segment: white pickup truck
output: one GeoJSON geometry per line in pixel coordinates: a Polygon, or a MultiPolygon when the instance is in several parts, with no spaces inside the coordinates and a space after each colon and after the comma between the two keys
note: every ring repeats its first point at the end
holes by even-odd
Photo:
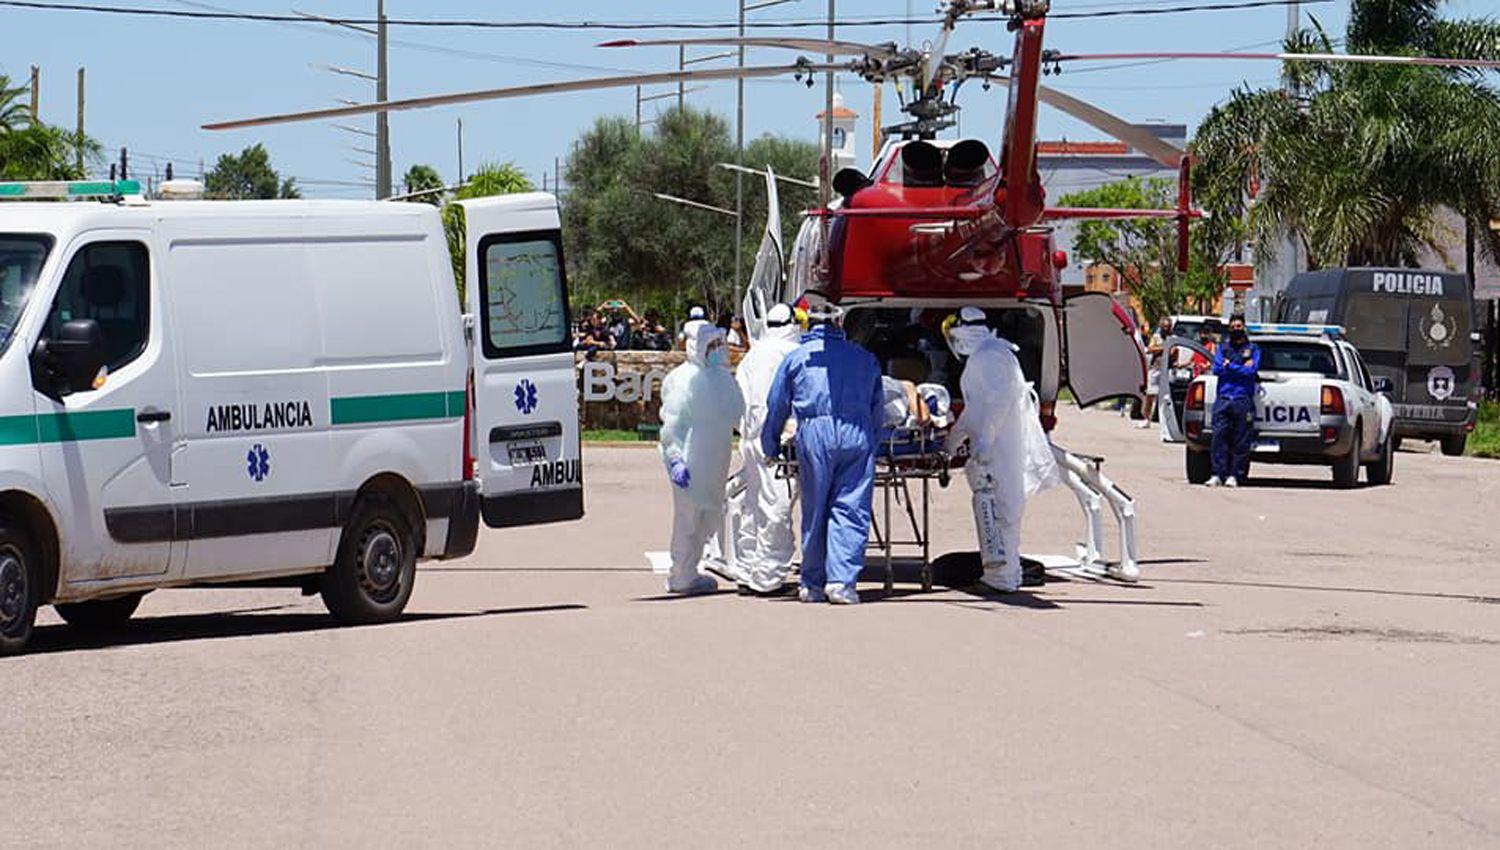
{"type": "MultiPolygon", "coordinates": [[[[1318,325],[1249,325],[1251,341],[1260,347],[1259,387],[1254,407],[1256,430],[1251,458],[1254,463],[1331,465],[1336,486],[1351,487],[1357,483],[1360,465],[1365,467],[1368,484],[1382,485],[1391,483],[1394,454],[1389,380],[1372,378],[1357,349],[1344,339],[1340,327],[1318,325]]],[[[1204,483],[1211,475],[1212,412],[1216,394],[1216,378],[1210,373],[1194,378],[1185,399],[1186,476],[1191,483],[1204,483]]]]}

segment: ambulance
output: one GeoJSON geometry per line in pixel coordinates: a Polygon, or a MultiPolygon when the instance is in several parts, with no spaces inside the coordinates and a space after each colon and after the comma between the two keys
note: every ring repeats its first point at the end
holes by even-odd
{"type": "Polygon", "coordinates": [[[475,549],[479,523],[503,527],[577,519],[583,511],[577,399],[557,206],[553,196],[534,193],[463,202],[467,227],[463,310],[438,210],[427,204],[312,201],[146,201],[132,180],[93,183],[0,184],[0,329],[0,654],[24,649],[39,606],[50,604],[74,627],[98,630],[123,623],[152,589],[188,585],[283,585],[319,593],[338,622],[367,623],[396,619],[411,596],[418,559],[462,557],[475,549]]]}

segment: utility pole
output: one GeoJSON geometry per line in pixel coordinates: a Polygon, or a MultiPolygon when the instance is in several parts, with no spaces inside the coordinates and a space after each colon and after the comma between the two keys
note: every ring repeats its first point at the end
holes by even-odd
{"type": "MultiPolygon", "coordinates": [[[[376,149],[377,153],[376,184],[377,198],[382,200],[392,195],[392,172],[389,133],[388,112],[379,112],[376,116],[376,149]]],[[[384,0],[377,0],[377,69],[376,102],[385,102],[388,98],[388,31],[384,0]]]]}
{"type": "Polygon", "coordinates": [[[635,123],[637,135],[639,137],[642,124],[642,86],[638,85],[635,88],[635,123]]]}
{"type": "MultiPolygon", "coordinates": [[[[678,83],[677,100],[679,113],[685,108],[685,99],[686,89],[684,80],[679,79],[678,83]]],[[[679,72],[685,71],[686,67],[686,49],[685,45],[679,45],[679,72]]]]}
{"type": "Polygon", "coordinates": [[[458,174],[455,184],[460,186],[465,182],[463,160],[463,126],[462,117],[457,118],[457,161],[458,174]]]}
{"type": "Polygon", "coordinates": [[[81,67],[77,70],[76,122],[75,152],[76,156],[75,166],[79,177],[87,176],[84,171],[85,166],[84,157],[85,131],[85,69],[81,67]]]}
{"type": "Polygon", "coordinates": [[[39,123],[39,91],[40,67],[33,64],[30,68],[30,78],[29,91],[30,95],[29,114],[31,123],[35,125],[39,123]]]}

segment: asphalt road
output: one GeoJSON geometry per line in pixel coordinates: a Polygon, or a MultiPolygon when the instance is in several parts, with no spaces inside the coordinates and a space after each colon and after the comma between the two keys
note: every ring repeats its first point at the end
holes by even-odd
{"type": "MultiPolygon", "coordinates": [[[[1500,465],[1403,451],[1391,487],[1333,491],[1322,469],[1259,470],[1259,485],[1234,491],[1192,488],[1183,483],[1181,452],[1105,413],[1066,417],[1059,441],[1110,458],[1106,470],[1139,499],[1145,576],[1137,587],[1073,578],[1010,599],[898,584],[896,596],[847,609],[732,596],[667,601],[641,553],[666,547],[669,498],[654,451],[586,449],[589,518],[575,525],[485,533],[472,559],[424,567],[407,618],[385,627],[332,628],[318,600],[287,591],[162,591],[147,598],[132,629],[107,642],[85,642],[46,612],[31,655],[0,661],[0,785],[6,846],[858,846],[1475,847],[1500,845],[1500,587],[1496,578],[1500,465]]],[[[1082,522],[1069,494],[1053,491],[1033,502],[1025,527],[1028,552],[1068,552],[1082,522]]],[[[961,481],[938,498],[937,550],[973,549],[966,488],[961,481]]]]}

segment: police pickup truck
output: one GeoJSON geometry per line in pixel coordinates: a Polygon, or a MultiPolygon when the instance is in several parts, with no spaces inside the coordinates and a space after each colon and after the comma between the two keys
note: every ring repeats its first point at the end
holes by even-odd
{"type": "MultiPolygon", "coordinates": [[[[1387,396],[1391,389],[1390,380],[1371,376],[1357,349],[1344,339],[1338,326],[1249,324],[1250,338],[1261,350],[1259,386],[1254,407],[1256,428],[1251,460],[1258,463],[1331,465],[1336,486],[1352,488],[1357,482],[1360,465],[1365,466],[1368,484],[1390,484],[1393,464],[1393,407],[1387,396]]],[[[1186,475],[1191,483],[1204,483],[1211,475],[1212,412],[1216,393],[1216,378],[1210,373],[1195,378],[1189,386],[1185,403],[1186,475]]]]}

